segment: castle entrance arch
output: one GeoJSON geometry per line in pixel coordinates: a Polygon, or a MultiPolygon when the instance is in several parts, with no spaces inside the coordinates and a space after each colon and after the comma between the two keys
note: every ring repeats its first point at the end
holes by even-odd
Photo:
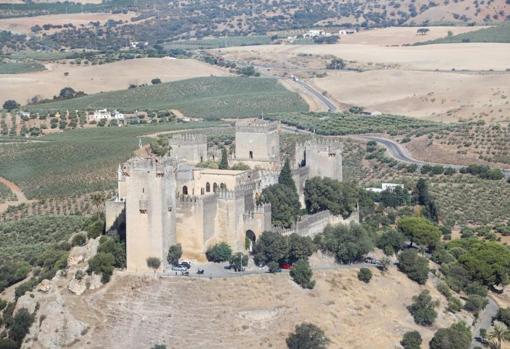
{"type": "Polygon", "coordinates": [[[253,252],[253,248],[256,240],[256,236],[254,232],[251,230],[247,230],[245,234],[245,247],[250,253],[253,252]]]}

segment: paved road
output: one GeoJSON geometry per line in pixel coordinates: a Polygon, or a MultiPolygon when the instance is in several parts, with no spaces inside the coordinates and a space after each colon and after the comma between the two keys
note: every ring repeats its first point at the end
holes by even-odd
{"type": "Polygon", "coordinates": [[[329,112],[333,112],[337,110],[336,105],[326,96],[305,81],[301,79],[295,79],[293,81],[301,86],[312,94],[319,102],[321,104],[325,106],[329,112]]]}
{"type": "MultiPolygon", "coordinates": [[[[352,138],[360,138],[362,139],[373,140],[380,143],[385,146],[391,156],[397,160],[404,162],[409,163],[415,164],[419,166],[426,165],[441,165],[445,167],[453,168],[458,170],[466,166],[461,165],[447,164],[428,162],[418,160],[413,158],[405,148],[400,144],[392,140],[383,137],[367,135],[359,135],[352,138]]],[[[502,169],[503,172],[506,178],[510,178],[510,169],[502,169]]]]}
{"type": "Polygon", "coordinates": [[[481,345],[480,343],[474,340],[474,337],[479,336],[479,331],[483,328],[487,329],[491,326],[492,318],[496,316],[499,308],[495,301],[489,296],[488,298],[489,302],[488,304],[480,314],[478,320],[475,324],[473,330],[473,340],[470,347],[472,349],[476,347],[481,345]]]}

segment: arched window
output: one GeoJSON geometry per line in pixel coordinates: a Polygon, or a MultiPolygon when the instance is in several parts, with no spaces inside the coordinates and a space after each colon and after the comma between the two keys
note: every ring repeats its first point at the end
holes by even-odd
{"type": "Polygon", "coordinates": [[[218,188],[218,187],[217,183],[214,183],[213,186],[213,192],[217,192],[218,188]]]}
{"type": "Polygon", "coordinates": [[[210,192],[211,191],[210,184],[208,181],[206,184],[206,192],[210,192]]]}
{"type": "Polygon", "coordinates": [[[226,190],[226,184],[225,183],[221,183],[220,185],[220,189],[225,190],[226,190]]]}
{"type": "Polygon", "coordinates": [[[183,186],[182,190],[182,194],[184,195],[188,195],[188,188],[187,186],[183,186]]]}

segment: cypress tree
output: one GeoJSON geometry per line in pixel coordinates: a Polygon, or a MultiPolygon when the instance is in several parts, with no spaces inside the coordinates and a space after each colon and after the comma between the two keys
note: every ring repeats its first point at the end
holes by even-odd
{"type": "Polygon", "coordinates": [[[225,147],[223,147],[222,152],[221,160],[219,164],[219,169],[227,169],[229,168],[228,163],[228,156],[227,151],[225,147]]]}
{"type": "Polygon", "coordinates": [[[281,171],[278,179],[278,183],[287,186],[293,190],[293,191],[297,192],[296,186],[294,180],[293,180],[290,166],[290,162],[288,158],[287,158],[281,171]]]}

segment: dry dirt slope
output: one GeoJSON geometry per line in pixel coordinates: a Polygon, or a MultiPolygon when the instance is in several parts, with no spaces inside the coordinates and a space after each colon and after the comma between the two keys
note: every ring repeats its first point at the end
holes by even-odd
{"type": "MultiPolygon", "coordinates": [[[[383,277],[377,272],[369,285],[361,283],[356,276],[357,269],[338,269],[314,273],[317,283],[315,290],[306,291],[294,284],[286,274],[249,276],[238,278],[214,279],[194,279],[174,278],[157,280],[152,277],[116,276],[109,285],[100,290],[80,296],[65,294],[65,308],[88,326],[87,333],[70,347],[75,348],[132,348],[135,343],[138,348],[148,348],[155,344],[164,343],[169,348],[285,348],[285,339],[296,324],[306,321],[318,324],[332,341],[330,348],[360,349],[373,348],[394,348],[405,331],[418,329],[427,343],[438,326],[445,326],[454,320],[451,315],[441,314],[432,329],[416,326],[405,307],[422,288],[395,270],[383,277]]],[[[440,300],[443,309],[445,301],[435,290],[433,296],[440,300]]],[[[36,341],[32,348],[41,348],[36,341]]]]}

